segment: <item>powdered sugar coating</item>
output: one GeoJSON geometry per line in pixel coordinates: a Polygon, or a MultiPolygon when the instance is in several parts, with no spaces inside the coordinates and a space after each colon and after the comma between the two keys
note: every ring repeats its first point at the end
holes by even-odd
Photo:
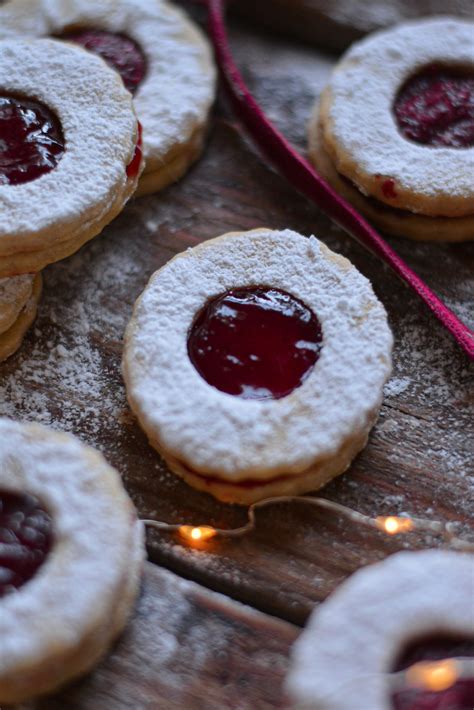
{"type": "Polygon", "coordinates": [[[42,248],[67,239],[79,230],[85,222],[98,221],[106,215],[121,193],[129,191],[131,181],[126,176],[126,167],[131,161],[136,145],[137,124],[131,97],[114,71],[107,67],[103,60],[75,46],[52,40],[17,40],[0,41],[0,94],[19,94],[39,100],[54,112],[61,122],[66,144],[66,152],[55,169],[35,180],[21,185],[0,185],[0,254],[5,255],[42,248]]]}
{"type": "Polygon", "coordinates": [[[74,0],[66,3],[62,0],[12,0],[0,9],[0,37],[28,34],[36,36],[59,35],[71,28],[91,28],[126,34],[139,44],[146,57],[147,72],[134,97],[136,111],[143,128],[143,144],[146,163],[145,173],[161,168],[164,156],[172,149],[189,141],[196,128],[203,125],[214,97],[215,72],[207,40],[182,11],[161,0],[105,0],[74,0]]]}
{"type": "Polygon", "coordinates": [[[383,308],[374,295],[369,282],[347,260],[332,253],[314,237],[307,239],[292,231],[255,230],[248,233],[235,233],[207,242],[176,257],[153,276],[136,305],[126,336],[124,370],[128,397],[144,428],[168,453],[194,469],[233,482],[248,478],[264,480],[281,473],[297,474],[315,462],[336,455],[342,445],[365,429],[380,404],[383,385],[389,375],[392,338],[383,308]],[[217,390],[202,379],[190,362],[187,351],[187,335],[195,316],[209,298],[233,288],[266,284],[283,290],[302,300],[318,316],[323,334],[321,355],[303,384],[280,400],[243,400],[217,390]]]}
{"type": "Polygon", "coordinates": [[[345,55],[331,77],[330,90],[331,103],[329,116],[337,169],[355,182],[362,191],[373,195],[387,203],[417,212],[458,216],[473,212],[474,190],[472,176],[474,169],[474,149],[432,148],[414,143],[405,139],[398,130],[392,109],[396,94],[405,81],[424,67],[433,64],[459,65],[474,68],[472,39],[474,31],[474,23],[448,18],[435,18],[405,24],[377,33],[354,45],[345,55]],[[403,205],[397,204],[372,185],[375,175],[387,177],[395,181],[395,190],[403,194],[403,205]],[[441,204],[444,211],[437,213],[434,204],[441,204]],[[426,201],[425,210],[420,204],[420,195],[426,201]],[[408,193],[414,193],[413,200],[408,193]]]}
{"type": "Polygon", "coordinates": [[[452,552],[430,550],[418,552],[401,552],[357,572],[338,588],[331,597],[314,611],[305,630],[292,649],[292,664],[287,680],[287,688],[297,710],[349,710],[354,708],[354,697],[362,709],[392,710],[390,682],[388,676],[401,652],[414,640],[439,634],[467,637],[474,634],[474,616],[472,612],[472,601],[474,593],[474,560],[471,556],[452,552]]]}
{"type": "Polygon", "coordinates": [[[65,658],[92,630],[99,630],[109,616],[113,616],[127,566],[136,556],[136,546],[142,544],[136,537],[137,522],[134,509],[115,470],[108,466],[102,456],[82,444],[72,436],[54,433],[40,426],[20,424],[1,418],[0,423],[0,489],[8,491],[26,493],[36,496],[52,516],[54,541],[52,550],[37,574],[19,590],[2,598],[0,602],[0,686],[2,690],[10,675],[23,668],[26,679],[36,664],[47,661],[49,653],[53,660],[60,649],[65,658]]]}
{"type": "Polygon", "coordinates": [[[30,274],[23,275],[10,278],[4,278],[0,279],[0,334],[4,332],[11,326],[31,295],[33,287],[34,275],[30,274]]]}

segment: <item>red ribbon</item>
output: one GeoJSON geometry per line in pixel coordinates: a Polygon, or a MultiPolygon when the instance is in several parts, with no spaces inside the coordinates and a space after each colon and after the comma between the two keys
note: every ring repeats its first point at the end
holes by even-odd
{"type": "Polygon", "coordinates": [[[474,361],[474,334],[436,295],[387,243],[373,227],[317,173],[311,164],[296,151],[270,121],[248,90],[230,52],[223,14],[225,2],[221,0],[200,0],[208,9],[210,35],[223,82],[237,116],[261,152],[280,174],[361,244],[390,267],[424,302],[440,322],[451,334],[470,359],[474,361]]]}

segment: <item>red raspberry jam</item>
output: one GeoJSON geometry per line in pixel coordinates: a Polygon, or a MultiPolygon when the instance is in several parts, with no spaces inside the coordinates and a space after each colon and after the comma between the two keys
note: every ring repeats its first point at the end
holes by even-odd
{"type": "Polygon", "coordinates": [[[30,99],[11,96],[0,95],[0,184],[18,185],[32,181],[54,169],[64,154],[65,144],[60,121],[49,108],[39,102],[30,99]]]}
{"type": "Polygon", "coordinates": [[[398,195],[397,194],[395,188],[395,181],[390,178],[383,181],[381,188],[383,193],[386,198],[391,199],[396,199],[398,195]]]}
{"type": "Polygon", "coordinates": [[[126,173],[128,178],[132,179],[136,177],[139,171],[141,164],[143,151],[142,148],[142,127],[139,121],[138,123],[137,142],[132,160],[129,164],[126,169],[126,173]]]}
{"type": "Polygon", "coordinates": [[[38,500],[33,496],[0,491],[0,597],[16,590],[32,578],[43,563],[51,548],[52,542],[52,521],[50,516],[40,505],[38,500]]]}
{"type": "MultiPolygon", "coordinates": [[[[474,678],[465,678],[457,681],[445,690],[431,691],[418,688],[406,688],[395,693],[392,697],[393,710],[472,710],[474,706],[474,678]]],[[[395,672],[407,669],[411,666],[422,661],[434,661],[457,657],[474,657],[474,639],[457,639],[435,638],[411,645],[396,664],[395,672]]]]}
{"type": "Polygon", "coordinates": [[[86,49],[99,55],[113,68],[119,73],[126,87],[132,94],[136,92],[146,73],[146,61],[143,53],[139,45],[126,35],[95,29],[85,30],[63,34],[61,38],[80,45],[86,49]]]}
{"type": "Polygon", "coordinates": [[[434,66],[430,66],[407,81],[396,97],[394,111],[400,131],[408,139],[414,142],[434,147],[468,148],[474,145],[474,76],[452,69],[434,66]]]}
{"type": "Polygon", "coordinates": [[[301,301],[285,291],[263,286],[233,289],[210,300],[198,315],[191,329],[188,339],[188,351],[190,359],[202,377],[211,385],[224,392],[247,399],[278,399],[287,395],[303,383],[319,356],[322,338],[321,326],[312,311],[301,301]]]}

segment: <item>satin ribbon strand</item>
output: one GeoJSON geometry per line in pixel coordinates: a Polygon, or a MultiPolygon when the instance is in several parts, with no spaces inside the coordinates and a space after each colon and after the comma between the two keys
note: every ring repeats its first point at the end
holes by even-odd
{"type": "Polygon", "coordinates": [[[299,191],[308,197],[311,201],[368,250],[389,266],[405,284],[417,294],[438,320],[451,334],[470,359],[474,361],[474,333],[462,322],[403,260],[370,224],[319,175],[308,161],[296,151],[270,121],[248,90],[230,52],[223,13],[225,3],[221,0],[202,0],[200,4],[205,5],[208,11],[209,32],[224,85],[236,115],[268,162],[299,191]]]}

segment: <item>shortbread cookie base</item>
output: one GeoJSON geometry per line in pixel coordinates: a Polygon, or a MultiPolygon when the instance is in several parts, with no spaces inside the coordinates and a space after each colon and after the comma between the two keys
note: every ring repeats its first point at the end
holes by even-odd
{"type": "Polygon", "coordinates": [[[137,183],[137,179],[128,181],[126,193],[118,195],[110,210],[97,221],[85,223],[73,238],[57,242],[47,249],[17,253],[3,256],[0,253],[0,277],[41,271],[47,265],[71,256],[90,240],[99,235],[112,220],[121,213],[126,203],[133,194],[137,183]]]}
{"type": "Polygon", "coordinates": [[[42,277],[38,273],[35,278],[33,288],[29,299],[14,324],[6,331],[0,334],[0,362],[3,362],[15,353],[19,349],[28,330],[36,318],[42,287],[42,277]]]}
{"type": "MultiPolygon", "coordinates": [[[[210,494],[222,502],[244,505],[248,505],[264,499],[275,496],[297,495],[319,490],[331,480],[346,471],[355,457],[367,444],[369,430],[373,427],[378,416],[378,411],[367,424],[367,431],[361,435],[352,439],[338,454],[328,460],[319,462],[298,474],[294,474],[249,487],[241,486],[219,481],[215,478],[206,478],[205,474],[196,475],[174,458],[163,455],[169,468],[196,489],[210,494]]],[[[151,445],[160,451],[156,443],[150,440],[151,445]]]]}
{"type": "Polygon", "coordinates": [[[28,301],[32,293],[34,278],[34,274],[27,274],[7,279],[0,279],[0,335],[6,332],[15,322],[28,301]]]}
{"type": "Polygon", "coordinates": [[[319,172],[328,182],[332,187],[383,231],[396,236],[400,236],[419,241],[462,242],[474,239],[474,214],[463,217],[430,217],[405,211],[397,215],[397,209],[381,203],[378,208],[376,198],[367,198],[354,186],[339,174],[325,149],[319,119],[319,110],[317,106],[309,126],[309,154],[311,160],[319,172]]]}
{"type": "Polygon", "coordinates": [[[188,143],[181,145],[179,150],[175,149],[164,159],[164,164],[161,168],[154,170],[145,170],[140,177],[135,195],[138,197],[157,192],[163,190],[171,184],[177,181],[186,173],[189,168],[200,156],[202,152],[206,133],[206,127],[196,130],[188,143]]]}
{"type": "Polygon", "coordinates": [[[384,311],[366,281],[345,258],[331,252],[315,238],[306,239],[290,231],[258,229],[248,233],[229,233],[177,256],[151,278],[150,283],[137,302],[125,338],[123,373],[129,402],[152,446],[158,450],[173,470],[193,486],[227,502],[250,503],[273,494],[313,491],[347,468],[351,460],[364,445],[380,407],[383,383],[390,372],[391,336],[384,311]],[[186,347],[188,331],[195,316],[209,297],[230,288],[262,283],[288,290],[314,310],[320,320],[323,333],[322,354],[303,384],[279,400],[246,400],[221,392],[207,383],[190,362],[186,347]],[[359,370],[356,383],[350,375],[356,350],[365,376],[359,370]],[[346,400],[345,412],[335,413],[336,401],[346,400]],[[359,412],[347,422],[349,404],[359,412]],[[345,391],[340,395],[328,394],[332,387],[345,391]],[[361,393],[354,400],[353,386],[361,393]],[[350,364],[345,354],[351,352],[350,364]]]}
{"type": "Polygon", "coordinates": [[[474,196],[472,176],[474,161],[474,147],[458,148],[425,146],[406,139],[400,132],[393,116],[393,103],[400,88],[416,72],[428,65],[458,65],[473,70],[472,39],[474,23],[447,17],[437,17],[407,23],[376,33],[353,45],[336,66],[321,99],[321,119],[326,150],[339,173],[345,176],[363,192],[390,206],[433,217],[459,217],[472,215],[474,196]],[[385,180],[392,180],[393,190],[384,190],[385,180]]]}

